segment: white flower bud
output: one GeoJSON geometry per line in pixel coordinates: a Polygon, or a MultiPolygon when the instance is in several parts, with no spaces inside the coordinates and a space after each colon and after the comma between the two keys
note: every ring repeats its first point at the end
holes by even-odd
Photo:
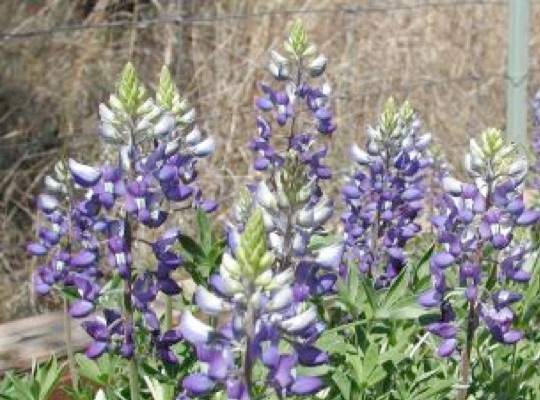
{"type": "Polygon", "coordinates": [[[479,159],[483,159],[484,157],[484,153],[483,151],[477,143],[475,139],[470,139],[469,145],[471,154],[472,156],[477,158],[479,159]]]}
{"type": "Polygon", "coordinates": [[[209,291],[205,288],[201,286],[199,286],[196,291],[194,296],[195,302],[201,311],[209,315],[215,316],[222,312],[230,309],[230,306],[217,296],[209,291]]]}
{"type": "Polygon", "coordinates": [[[228,253],[224,253],[222,259],[221,265],[232,275],[230,276],[239,277],[241,274],[241,270],[240,266],[236,260],[228,253]]]}
{"type": "Polygon", "coordinates": [[[190,124],[194,122],[196,117],[196,113],[194,109],[191,109],[179,118],[180,122],[187,125],[188,124],[190,124]]]}
{"type": "Polygon", "coordinates": [[[177,152],[180,147],[180,145],[181,137],[177,138],[172,141],[167,142],[166,146],[164,151],[166,156],[170,156],[177,152]]]}
{"type": "Polygon", "coordinates": [[[271,299],[269,303],[267,304],[266,309],[269,311],[277,311],[281,310],[285,308],[291,304],[293,300],[293,291],[288,285],[281,288],[271,299]]]}
{"type": "Polygon", "coordinates": [[[267,286],[271,281],[273,277],[273,274],[271,270],[267,269],[262,273],[258,276],[256,277],[255,282],[254,282],[256,286],[263,287],[267,286]]]}
{"type": "Polygon", "coordinates": [[[279,65],[283,65],[287,63],[288,61],[288,59],[279,53],[275,51],[271,50],[270,53],[271,60],[275,63],[279,65]]]}
{"type": "Polygon", "coordinates": [[[202,139],[202,135],[200,129],[196,125],[187,135],[185,139],[187,144],[191,145],[195,145],[199,143],[202,139]]]}
{"type": "Polygon", "coordinates": [[[296,221],[299,226],[307,228],[310,228],[314,226],[314,215],[315,213],[313,207],[310,205],[306,205],[305,207],[300,210],[299,211],[297,215],[297,221],[296,221]]]}
{"type": "Polygon", "coordinates": [[[444,190],[450,194],[456,196],[460,195],[462,192],[462,182],[461,182],[456,179],[448,176],[443,178],[442,185],[444,190]]]}
{"type": "Polygon", "coordinates": [[[261,182],[258,186],[255,195],[257,202],[264,208],[270,211],[277,212],[278,210],[277,204],[277,200],[273,193],[270,191],[265,182],[261,182]]]}
{"type": "Polygon", "coordinates": [[[269,243],[270,247],[274,250],[279,254],[283,254],[283,239],[280,235],[275,232],[271,232],[268,236],[269,243]]]}
{"type": "Polygon", "coordinates": [[[369,164],[372,160],[371,156],[366,152],[360,148],[355,144],[353,144],[351,148],[351,155],[354,161],[360,165],[369,165],[369,164]]]}
{"type": "Polygon", "coordinates": [[[344,249],[344,245],[340,240],[340,242],[324,247],[319,250],[315,259],[316,263],[322,266],[332,268],[338,268],[341,261],[344,249]]]}
{"type": "Polygon", "coordinates": [[[281,81],[288,79],[289,74],[287,69],[284,65],[279,65],[272,61],[270,61],[268,67],[268,69],[270,73],[276,80],[281,81]]]}
{"type": "Polygon", "coordinates": [[[60,193],[65,193],[66,191],[65,185],[57,181],[52,177],[48,175],[45,178],[44,183],[45,181],[45,187],[50,191],[60,193]]]}
{"type": "Polygon", "coordinates": [[[332,216],[334,208],[333,209],[333,204],[331,200],[326,198],[318,204],[315,208],[314,213],[314,222],[315,226],[319,226],[323,224],[332,216]]]}
{"type": "Polygon", "coordinates": [[[310,306],[307,310],[293,317],[288,319],[281,322],[281,327],[285,330],[292,333],[300,331],[306,328],[310,325],[314,323],[316,320],[317,315],[314,307],[310,306]]]}
{"type": "Polygon", "coordinates": [[[213,153],[216,147],[216,144],[213,138],[209,137],[207,138],[196,145],[191,147],[191,151],[195,156],[200,157],[205,157],[213,153]]]}
{"type": "Polygon", "coordinates": [[[317,77],[321,76],[324,72],[326,68],[327,64],[327,58],[323,55],[322,54],[315,58],[309,65],[309,72],[312,77],[317,77]]]}
{"type": "Polygon", "coordinates": [[[173,132],[175,128],[176,124],[175,118],[170,114],[166,113],[159,119],[154,128],[154,135],[158,137],[162,137],[167,135],[173,132]]]}
{"type": "Polygon", "coordinates": [[[528,165],[526,160],[523,158],[519,158],[516,160],[509,166],[508,171],[508,175],[509,175],[513,177],[520,177],[526,174],[528,169],[528,165]]]}
{"type": "Polygon", "coordinates": [[[111,123],[115,120],[115,116],[114,114],[105,104],[101,103],[99,106],[99,112],[100,118],[102,122],[111,123]]]}
{"type": "Polygon", "coordinates": [[[277,274],[273,277],[272,281],[267,287],[267,289],[271,290],[273,289],[280,288],[291,283],[294,279],[294,271],[291,267],[277,274]]]}

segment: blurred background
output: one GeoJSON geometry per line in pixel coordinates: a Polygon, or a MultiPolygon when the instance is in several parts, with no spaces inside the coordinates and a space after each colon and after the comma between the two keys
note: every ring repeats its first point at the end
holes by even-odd
{"type": "MultiPolygon", "coordinates": [[[[462,1],[452,0],[104,0],[1,0],[0,10],[0,322],[43,312],[42,306],[35,302],[29,285],[33,262],[25,253],[26,243],[35,235],[33,198],[41,190],[43,177],[57,160],[63,145],[67,146],[71,155],[88,162],[99,159],[100,147],[97,131],[97,106],[107,99],[124,64],[131,59],[148,85],[153,84],[162,65],[169,65],[180,88],[198,112],[200,124],[218,140],[218,148],[211,161],[203,164],[202,177],[204,190],[222,203],[220,214],[225,216],[235,193],[246,181],[252,159],[245,143],[255,132],[253,99],[258,92],[257,83],[269,79],[266,70],[268,49],[279,49],[293,20],[302,18],[312,40],[329,59],[327,77],[333,88],[333,103],[338,127],[331,145],[330,163],[337,166],[352,141],[361,141],[367,124],[376,123],[379,108],[390,94],[401,100],[408,98],[421,115],[426,130],[432,132],[452,161],[457,161],[468,138],[489,126],[503,128],[506,115],[508,0],[462,1]]],[[[530,65],[528,76],[530,99],[540,85],[540,1],[531,0],[530,65]]]]}

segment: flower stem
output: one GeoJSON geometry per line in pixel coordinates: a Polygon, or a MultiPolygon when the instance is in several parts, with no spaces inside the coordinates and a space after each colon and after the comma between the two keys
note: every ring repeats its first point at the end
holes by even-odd
{"type": "MultiPolygon", "coordinates": [[[[253,342],[255,328],[255,324],[254,322],[255,318],[254,311],[251,305],[248,305],[245,318],[246,344],[245,351],[243,355],[243,378],[244,382],[245,390],[249,397],[249,398],[253,398],[252,372],[253,366],[252,353],[252,349],[251,349],[253,342]]],[[[250,293],[254,292],[253,288],[251,288],[250,293]]]]}
{"type": "MultiPolygon", "coordinates": [[[[130,397],[131,400],[139,400],[139,386],[136,356],[134,353],[133,356],[128,360],[129,372],[128,370],[129,375],[130,397]]],[[[131,280],[129,277],[124,283],[124,308],[125,332],[128,332],[129,330],[128,326],[133,324],[133,307],[131,299],[131,280]]]]}
{"type": "Polygon", "coordinates": [[[165,328],[166,331],[171,330],[173,325],[173,310],[172,297],[167,295],[165,301],[165,312],[164,316],[165,328]]]}
{"type": "Polygon", "coordinates": [[[133,400],[138,400],[139,398],[139,386],[137,366],[135,357],[132,357],[129,361],[129,375],[130,395],[130,399],[133,400]]]}
{"type": "Polygon", "coordinates": [[[63,305],[64,331],[68,362],[68,366],[72,385],[73,390],[78,393],[78,375],[76,369],[72,336],[72,332],[71,321],[68,311],[69,306],[68,301],[65,296],[63,300],[63,305]]]}
{"type": "MultiPolygon", "coordinates": [[[[165,331],[171,330],[173,325],[173,310],[172,297],[167,295],[165,298],[165,311],[164,315],[165,331]]],[[[174,400],[174,388],[168,385],[164,387],[164,400],[174,400]]]]}
{"type": "Polygon", "coordinates": [[[457,392],[456,400],[466,400],[470,383],[469,377],[470,373],[470,361],[476,326],[476,321],[477,317],[476,312],[475,303],[472,299],[469,303],[469,309],[467,321],[466,342],[465,348],[462,352],[461,356],[460,369],[459,373],[460,377],[460,387],[457,392]]]}
{"type": "MultiPolygon", "coordinates": [[[[123,284],[124,322],[124,331],[125,333],[129,332],[133,325],[133,314],[132,289],[132,272],[130,268],[123,284]]],[[[130,357],[128,362],[129,366],[129,370],[130,400],[139,400],[139,383],[136,356],[136,349],[131,357],[130,357]]],[[[132,236],[131,227],[127,215],[124,218],[124,231],[126,243],[129,252],[131,253],[132,249],[132,236]]]]}

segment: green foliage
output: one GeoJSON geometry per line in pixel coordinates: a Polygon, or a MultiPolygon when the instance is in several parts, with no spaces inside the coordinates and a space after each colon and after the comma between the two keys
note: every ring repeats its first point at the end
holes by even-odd
{"type": "Polygon", "coordinates": [[[182,253],[185,259],[184,266],[194,280],[198,284],[204,284],[210,275],[216,271],[220,264],[222,255],[225,248],[225,242],[224,238],[220,238],[212,229],[207,215],[204,211],[198,210],[196,219],[198,231],[198,236],[197,240],[183,234],[180,235],[180,241],[182,253]]]}
{"type": "Polygon", "coordinates": [[[51,357],[48,361],[42,364],[34,362],[31,373],[27,375],[19,375],[12,373],[8,373],[5,378],[5,382],[0,385],[2,392],[0,392],[0,400],[45,400],[50,399],[58,384],[64,368],[64,364],[59,364],[56,357],[51,357]]]}

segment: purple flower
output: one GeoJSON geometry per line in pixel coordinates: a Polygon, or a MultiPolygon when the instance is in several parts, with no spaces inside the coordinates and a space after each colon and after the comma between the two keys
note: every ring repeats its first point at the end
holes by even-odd
{"type": "Polygon", "coordinates": [[[229,316],[223,325],[213,328],[186,311],[182,317],[179,330],[183,337],[193,345],[200,363],[204,366],[203,371],[191,375],[184,380],[182,385],[187,395],[208,395],[216,388],[225,388],[230,399],[250,399],[257,384],[251,377],[254,367],[258,361],[266,367],[266,385],[272,387],[280,395],[306,395],[315,393],[323,387],[322,379],[306,376],[296,377],[296,370],[300,365],[315,366],[327,362],[328,356],[313,345],[321,331],[317,324],[317,316],[313,307],[301,301],[294,301],[294,272],[290,269],[281,272],[277,269],[276,258],[269,249],[263,214],[260,209],[255,209],[246,223],[238,241],[223,257],[219,277],[212,278],[213,286],[219,289],[214,294],[202,286],[197,289],[194,299],[200,311],[211,316],[223,318],[229,316]],[[291,344],[294,350],[290,353],[280,354],[281,344],[291,344]]]}
{"type": "MultiPolygon", "coordinates": [[[[347,257],[350,262],[356,264],[360,271],[374,277],[378,286],[387,286],[407,264],[406,244],[420,232],[419,218],[423,207],[423,200],[425,189],[425,170],[429,163],[425,152],[430,139],[429,135],[419,136],[419,123],[407,102],[396,108],[393,99],[389,99],[381,116],[379,126],[369,129],[368,140],[364,150],[353,144],[351,155],[357,166],[342,190],[343,197],[346,204],[346,210],[342,217],[342,222],[347,233],[347,257]]],[[[448,257],[442,256],[441,261],[448,262],[448,257]]]]}
{"type": "MultiPolygon", "coordinates": [[[[425,307],[441,306],[442,322],[428,326],[428,331],[444,339],[438,351],[439,355],[445,357],[451,354],[457,346],[455,313],[445,313],[443,307],[451,307],[447,295],[454,288],[447,286],[446,281],[454,282],[462,289],[467,305],[467,330],[474,333],[479,322],[483,322],[493,338],[502,343],[511,344],[521,339],[521,333],[511,329],[515,316],[509,306],[521,300],[521,294],[503,288],[509,282],[528,282],[531,274],[523,268],[527,251],[530,247],[526,240],[520,242],[518,232],[523,227],[530,226],[538,221],[539,215],[537,211],[528,210],[524,205],[522,184],[526,167],[523,160],[518,157],[512,145],[504,145],[500,131],[490,129],[484,133],[480,144],[472,140],[466,164],[470,176],[474,179],[474,183],[461,182],[449,176],[443,177],[444,194],[437,206],[439,214],[432,218],[437,235],[440,250],[433,255],[430,262],[433,285],[433,289],[421,296],[418,301],[425,307]]],[[[467,340],[472,340],[470,334],[467,340]]]]}

